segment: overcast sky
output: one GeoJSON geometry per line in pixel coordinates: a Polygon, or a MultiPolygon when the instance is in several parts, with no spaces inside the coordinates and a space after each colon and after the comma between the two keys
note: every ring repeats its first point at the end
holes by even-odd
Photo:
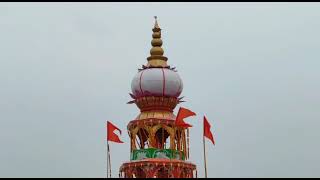
{"type": "Polygon", "coordinates": [[[131,80],[149,55],[154,15],[158,16],[159,25],[162,29],[163,48],[171,66],[176,66],[184,84],[183,96],[187,102],[180,105],[196,112],[198,116],[186,120],[194,126],[191,130],[190,160],[197,165],[199,177],[204,177],[202,137],[202,116],[206,115],[211,124],[216,141],[216,147],[207,142],[208,177],[320,177],[320,94],[320,3],[315,3],[0,3],[0,177],[106,177],[105,121],[110,120],[124,131],[121,137],[126,144],[111,144],[112,168],[113,176],[117,177],[119,168],[122,163],[129,160],[129,140],[126,130],[127,123],[136,117],[140,110],[133,104],[125,104],[130,100],[131,80]]]}

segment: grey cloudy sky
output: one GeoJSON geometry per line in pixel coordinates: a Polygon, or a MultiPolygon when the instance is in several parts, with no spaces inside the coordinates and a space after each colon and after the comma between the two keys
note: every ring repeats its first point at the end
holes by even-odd
{"type": "Polygon", "coordinates": [[[126,124],[138,115],[138,108],[133,105],[128,105],[131,80],[149,55],[154,14],[158,16],[163,38],[165,54],[169,59],[169,65],[176,66],[184,84],[183,94],[187,102],[182,105],[195,111],[198,116],[187,121],[195,126],[191,129],[191,160],[198,166],[198,175],[203,178],[202,129],[201,117],[205,114],[212,125],[217,144],[214,148],[207,140],[208,177],[320,177],[320,130],[320,95],[319,72],[320,64],[320,3],[314,3],[0,3],[0,170],[0,177],[106,177],[105,134],[105,121],[110,120],[124,131],[122,138],[127,144],[111,144],[113,176],[117,177],[118,169],[123,162],[129,160],[129,141],[126,131],[126,124]]]}

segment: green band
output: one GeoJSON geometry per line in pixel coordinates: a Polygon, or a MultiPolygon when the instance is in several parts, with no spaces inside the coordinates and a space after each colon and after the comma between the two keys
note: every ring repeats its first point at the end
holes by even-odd
{"type": "Polygon", "coordinates": [[[149,148],[147,149],[143,149],[133,150],[133,153],[132,151],[130,160],[139,160],[149,158],[155,158],[172,159],[185,160],[185,157],[183,152],[170,149],[161,149],[149,148]]]}

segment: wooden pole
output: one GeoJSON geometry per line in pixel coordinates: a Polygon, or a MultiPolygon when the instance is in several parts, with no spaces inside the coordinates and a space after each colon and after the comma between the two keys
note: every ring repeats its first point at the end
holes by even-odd
{"type": "Polygon", "coordinates": [[[145,143],[143,142],[143,138],[141,133],[142,132],[140,131],[144,129],[140,129],[139,128],[138,133],[139,133],[138,138],[140,142],[139,144],[140,148],[140,149],[144,149],[145,143]]]}
{"type": "Polygon", "coordinates": [[[207,172],[206,159],[206,149],[205,142],[205,138],[203,135],[203,141],[204,155],[204,162],[205,174],[205,178],[207,178],[207,172]]]}
{"type": "Polygon", "coordinates": [[[179,137],[180,139],[179,133],[179,129],[175,129],[176,139],[175,137],[176,141],[175,140],[176,144],[176,150],[179,151],[180,149],[179,144],[180,142],[179,137]]]}
{"type": "Polygon", "coordinates": [[[190,155],[189,142],[189,128],[187,128],[187,154],[189,160],[190,155]]]}
{"type": "Polygon", "coordinates": [[[182,159],[181,148],[180,144],[181,146],[181,132],[179,128],[178,128],[176,132],[177,132],[177,150],[179,154],[180,158],[181,159],[182,159]]]}
{"type": "Polygon", "coordinates": [[[128,131],[128,135],[130,139],[130,154],[131,154],[133,149],[132,146],[132,139],[130,131],[128,131]]]}
{"type": "Polygon", "coordinates": [[[183,145],[183,151],[186,161],[187,159],[187,151],[186,140],[186,136],[185,129],[183,129],[182,131],[183,143],[182,141],[183,145]]]}
{"type": "MultiPolygon", "coordinates": [[[[142,130],[143,130],[143,132],[145,136],[147,139],[146,140],[148,148],[150,148],[150,143],[148,141],[149,138],[147,137],[149,136],[150,138],[150,132],[148,132],[148,136],[147,135],[146,132],[147,130],[143,128],[140,128],[139,131],[142,130]]],[[[141,133],[142,132],[139,132],[141,137],[142,139],[141,133]]],[[[145,145],[144,143],[143,146],[145,145]]]]}

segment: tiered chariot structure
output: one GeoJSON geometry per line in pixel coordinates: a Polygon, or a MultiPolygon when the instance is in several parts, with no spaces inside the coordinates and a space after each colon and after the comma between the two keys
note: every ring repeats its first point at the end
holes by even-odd
{"type": "Polygon", "coordinates": [[[156,18],[153,30],[150,55],[147,59],[149,62],[140,69],[133,79],[131,84],[132,92],[130,94],[133,99],[129,104],[136,104],[140,111],[139,115],[127,125],[128,132],[130,139],[130,161],[123,163],[119,172],[119,177],[130,178],[190,178],[197,177],[196,165],[187,161],[189,158],[189,129],[175,126],[175,116],[173,112],[174,108],[183,100],[180,96],[183,88],[183,83],[175,68],[170,67],[167,63],[167,57],[163,56],[164,52],[162,48],[161,31],[156,18]]]}

